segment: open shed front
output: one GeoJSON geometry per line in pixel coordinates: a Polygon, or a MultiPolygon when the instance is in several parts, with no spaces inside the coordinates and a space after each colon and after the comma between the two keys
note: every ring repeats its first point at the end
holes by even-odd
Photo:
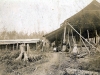
{"type": "Polygon", "coordinates": [[[20,49],[20,45],[23,44],[27,45],[28,43],[29,45],[31,50],[37,50],[37,47],[41,41],[40,39],[17,39],[15,40],[0,40],[0,50],[19,50],[20,49]]]}
{"type": "Polygon", "coordinates": [[[70,45],[72,45],[72,43],[77,42],[75,43],[80,44],[80,39],[83,39],[83,42],[86,38],[88,40],[88,44],[92,44],[89,42],[91,41],[96,44],[99,43],[100,27],[100,3],[95,0],[92,1],[92,2],[79,12],[74,15],[71,17],[65,20],[61,25],[61,27],[54,31],[52,31],[52,32],[45,35],[45,38],[51,43],[55,41],[56,46],[60,46],[58,45],[60,40],[60,44],[62,44],[62,45],[66,43],[67,44],[68,44],[70,40],[70,45]]]}

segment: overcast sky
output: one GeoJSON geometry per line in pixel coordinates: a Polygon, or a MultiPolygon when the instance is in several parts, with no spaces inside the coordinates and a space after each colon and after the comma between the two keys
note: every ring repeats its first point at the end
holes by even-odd
{"type": "MultiPolygon", "coordinates": [[[[79,11],[91,2],[93,0],[0,0],[0,31],[2,31],[4,27],[5,28],[9,31],[15,30],[19,32],[19,31],[28,32],[26,33],[31,33],[35,31],[38,32],[38,31],[42,31],[49,32],[58,28],[63,21],[73,15],[79,11]]],[[[100,0],[96,0],[99,2],[100,2],[100,0]]]]}

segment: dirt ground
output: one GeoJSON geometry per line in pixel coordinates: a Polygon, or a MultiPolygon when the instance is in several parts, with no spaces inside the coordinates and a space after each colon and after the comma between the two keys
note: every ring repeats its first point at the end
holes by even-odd
{"type": "MultiPolygon", "coordinates": [[[[92,60],[93,60],[94,57],[98,57],[96,55],[92,56],[88,57],[90,56],[86,56],[86,57],[77,59],[76,61],[71,58],[70,59],[70,54],[69,54],[65,52],[48,52],[34,51],[31,53],[34,57],[35,55],[34,61],[30,62],[24,62],[23,60],[21,61],[14,61],[18,56],[20,52],[21,51],[9,51],[3,50],[5,51],[1,51],[0,56],[0,75],[65,75],[65,69],[68,68],[78,69],[82,69],[95,70],[93,69],[95,65],[89,69],[88,67],[89,67],[90,65],[91,67],[94,62],[91,64],[88,63],[92,60]]],[[[98,69],[96,70],[100,69],[99,67],[95,69],[98,69]]],[[[98,63],[96,64],[99,64],[100,62],[98,63]]]]}

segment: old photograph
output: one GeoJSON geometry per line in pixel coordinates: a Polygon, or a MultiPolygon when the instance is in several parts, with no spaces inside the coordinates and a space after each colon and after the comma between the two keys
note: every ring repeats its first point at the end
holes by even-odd
{"type": "Polygon", "coordinates": [[[0,0],[0,75],[100,75],[100,0],[0,0]]]}

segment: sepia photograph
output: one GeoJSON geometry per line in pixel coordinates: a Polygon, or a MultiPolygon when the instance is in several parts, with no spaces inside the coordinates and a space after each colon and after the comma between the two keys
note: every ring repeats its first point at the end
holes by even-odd
{"type": "Polygon", "coordinates": [[[100,75],[100,0],[0,0],[0,75],[100,75]]]}

